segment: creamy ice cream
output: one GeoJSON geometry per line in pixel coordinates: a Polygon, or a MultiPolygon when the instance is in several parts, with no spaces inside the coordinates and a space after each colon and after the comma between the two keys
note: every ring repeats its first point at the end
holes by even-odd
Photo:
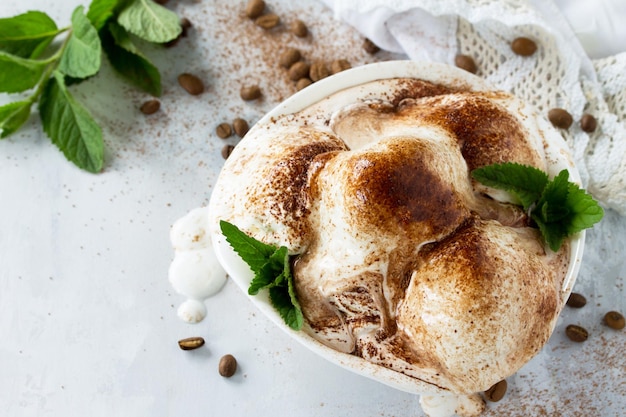
{"type": "MultiPolygon", "coordinates": [[[[555,174],[548,135],[556,134],[524,104],[504,92],[476,91],[457,79],[447,84],[407,78],[383,79],[343,90],[297,113],[268,120],[249,132],[227,161],[212,197],[211,228],[221,219],[231,222],[260,241],[290,248],[296,290],[306,321],[304,331],[325,345],[411,377],[434,392],[462,394],[456,412],[475,416],[483,407],[481,398],[473,395],[514,373],[540,350],[550,336],[566,295],[563,287],[570,260],[568,242],[555,254],[546,247],[525,213],[504,193],[480,185],[469,176],[472,169],[499,162],[519,162],[555,174]]],[[[426,397],[425,403],[438,405],[436,397],[426,397]]]]}

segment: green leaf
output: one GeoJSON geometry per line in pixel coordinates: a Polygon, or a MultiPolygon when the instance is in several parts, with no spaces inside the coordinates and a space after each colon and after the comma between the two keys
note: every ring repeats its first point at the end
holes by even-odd
{"type": "Polygon", "coordinates": [[[48,134],[54,144],[62,151],[66,158],[81,168],[91,172],[98,172],[102,169],[104,148],[101,129],[86,109],[76,101],[67,89],[64,83],[63,74],[55,70],[54,76],[46,83],[39,102],[39,109],[44,131],[48,134]]]}
{"type": "Polygon", "coordinates": [[[174,39],[180,34],[182,30],[178,16],[173,12],[158,4],[150,0],[133,0],[130,4],[120,12],[117,22],[129,32],[149,42],[164,43],[174,39]]]}
{"type": "Polygon", "coordinates": [[[594,199],[591,195],[586,192],[573,183],[568,183],[568,194],[566,204],[570,212],[570,217],[567,232],[570,235],[591,227],[602,219],[604,215],[604,211],[594,199]]]}
{"type": "Polygon", "coordinates": [[[104,27],[107,22],[115,13],[116,9],[121,2],[120,0],[93,0],[90,5],[86,15],[89,20],[94,27],[98,31],[104,27]]]}
{"type": "Polygon", "coordinates": [[[0,138],[4,138],[10,135],[19,129],[28,119],[30,115],[30,109],[32,105],[32,101],[18,101],[9,103],[0,107],[0,132],[1,130],[0,138]]]}
{"type": "Polygon", "coordinates": [[[278,312],[281,317],[289,327],[295,330],[301,330],[304,321],[302,312],[299,305],[293,305],[291,296],[287,287],[280,286],[278,287],[273,287],[269,289],[270,295],[270,300],[273,306],[278,312]]]}
{"type": "Polygon", "coordinates": [[[299,330],[303,327],[304,319],[301,307],[297,298],[293,276],[290,271],[289,263],[287,264],[286,275],[287,275],[288,291],[289,296],[294,309],[293,313],[289,313],[287,319],[288,317],[287,323],[291,328],[295,330],[299,330]]]}
{"type": "Polygon", "coordinates": [[[114,68],[131,83],[142,90],[152,95],[157,97],[161,95],[161,79],[159,71],[135,46],[124,28],[114,22],[110,22],[101,32],[102,46],[109,60],[114,68]]]}
{"type": "Polygon", "coordinates": [[[228,222],[222,220],[220,223],[220,228],[227,241],[239,256],[249,265],[253,272],[260,270],[267,262],[270,257],[276,250],[276,248],[259,241],[249,236],[243,232],[234,225],[228,222]]]}
{"type": "Polygon", "coordinates": [[[47,65],[45,62],[30,59],[26,59],[2,52],[0,52],[0,92],[13,93],[25,91],[36,86],[40,80],[47,65]]]}
{"type": "Polygon", "coordinates": [[[471,174],[473,178],[485,185],[512,193],[518,200],[526,211],[533,203],[539,199],[545,187],[549,180],[546,173],[536,168],[515,163],[504,163],[502,164],[495,164],[475,169],[471,174]]]}
{"type": "Polygon", "coordinates": [[[542,221],[550,223],[557,222],[568,218],[569,210],[566,205],[568,190],[568,184],[569,172],[566,170],[562,170],[553,180],[546,185],[540,198],[537,203],[537,208],[533,212],[540,213],[542,221]]]}
{"type": "Polygon", "coordinates": [[[284,280],[284,267],[288,254],[287,248],[283,246],[275,251],[267,260],[267,261],[261,268],[256,271],[255,276],[251,282],[248,290],[248,294],[255,295],[262,289],[267,288],[281,284],[284,280]]]}
{"type": "Polygon", "coordinates": [[[10,54],[25,58],[37,58],[49,43],[60,33],[54,21],[45,13],[38,11],[30,11],[13,17],[0,19],[0,50],[10,54]]]}
{"type": "Polygon", "coordinates": [[[85,78],[97,73],[100,68],[101,60],[101,46],[97,31],[84,14],[84,10],[83,6],[79,6],[74,11],[72,15],[72,30],[65,49],[61,57],[58,70],[69,76],[77,78],[85,78]]]}

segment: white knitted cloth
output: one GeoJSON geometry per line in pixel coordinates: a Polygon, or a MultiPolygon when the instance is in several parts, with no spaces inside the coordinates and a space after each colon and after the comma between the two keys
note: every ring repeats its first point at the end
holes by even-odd
{"type": "MultiPolygon", "coordinates": [[[[335,12],[336,16],[353,25],[380,47],[393,52],[403,53],[413,60],[431,60],[453,64],[455,55],[459,53],[473,56],[479,68],[477,75],[482,76],[497,88],[512,92],[522,99],[533,104],[540,112],[547,115],[548,110],[555,107],[565,108],[573,115],[575,122],[563,135],[570,146],[586,187],[605,207],[614,209],[626,217],[626,53],[591,61],[569,23],[551,0],[324,0],[335,12]],[[521,57],[512,52],[510,45],[513,38],[524,36],[535,40],[539,47],[536,53],[529,57],[521,57]],[[598,121],[598,129],[589,135],[580,129],[579,120],[584,112],[592,114],[598,121]]],[[[604,4],[604,16],[609,15],[616,0],[605,0],[593,6],[600,9],[604,4]]]]}

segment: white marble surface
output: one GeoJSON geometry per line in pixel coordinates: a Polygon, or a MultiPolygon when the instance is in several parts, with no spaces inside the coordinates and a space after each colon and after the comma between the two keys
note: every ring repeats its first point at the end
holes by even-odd
{"type": "MultiPolygon", "coordinates": [[[[207,301],[208,317],[198,325],[183,324],[176,316],[176,307],[185,299],[171,291],[166,272],[173,255],[168,236],[170,225],[189,210],[208,203],[211,187],[223,162],[219,152],[224,142],[214,134],[216,124],[242,116],[252,123],[295,90],[275,63],[279,48],[289,45],[301,47],[310,59],[349,58],[354,65],[391,57],[383,53],[374,59],[360,49],[360,35],[332,18],[332,14],[316,1],[273,1],[274,10],[287,21],[297,16],[309,23],[313,36],[302,41],[281,30],[266,35],[241,16],[244,2],[171,0],[170,6],[195,24],[189,36],[171,50],[148,49],[147,53],[163,71],[164,94],[160,113],[147,117],[137,111],[146,96],[123,85],[106,64],[99,76],[71,89],[103,126],[107,152],[104,172],[94,176],[72,167],[42,133],[36,113],[19,133],[0,142],[0,411],[5,416],[282,416],[421,416],[417,398],[339,369],[296,344],[259,313],[231,281],[217,295],[207,301]],[[177,74],[190,71],[203,77],[209,89],[199,97],[188,96],[176,83],[177,74]],[[238,96],[239,85],[248,81],[260,83],[266,95],[260,102],[244,103],[238,96]],[[220,356],[231,352],[241,363],[235,377],[226,380],[216,373],[220,356]],[[175,341],[188,336],[203,336],[208,344],[196,351],[182,352],[175,341]]],[[[624,290],[626,247],[612,245],[615,236],[626,236],[626,221],[609,212],[605,221],[587,237],[595,249],[585,260],[576,290],[586,295],[590,303],[581,311],[566,310],[547,348],[509,381],[510,392],[502,402],[490,405],[486,416],[586,416],[619,416],[626,407],[626,358],[623,353],[626,332],[613,332],[600,323],[603,313],[613,308],[626,313],[624,290]],[[564,326],[575,321],[591,331],[590,341],[575,345],[563,336],[564,326]]],[[[44,10],[60,25],[65,25],[78,1],[4,0],[0,3],[0,18],[33,9],[44,10]]]]}

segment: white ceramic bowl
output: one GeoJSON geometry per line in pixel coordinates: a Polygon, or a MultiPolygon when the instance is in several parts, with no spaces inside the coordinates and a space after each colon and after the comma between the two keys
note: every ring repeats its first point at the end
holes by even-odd
{"type": "MultiPolygon", "coordinates": [[[[443,64],[406,61],[390,61],[362,66],[345,71],[319,81],[292,96],[272,110],[253,127],[242,141],[254,136],[254,131],[266,125],[281,116],[291,114],[317,104],[322,108],[327,97],[341,90],[373,81],[394,78],[416,78],[443,85],[468,86],[475,91],[494,91],[492,87],[482,79],[460,69],[443,64]]],[[[342,367],[400,390],[416,394],[429,393],[447,393],[438,388],[384,367],[369,362],[357,356],[339,352],[326,346],[314,339],[303,331],[295,331],[289,328],[271,305],[266,290],[257,295],[250,297],[255,306],[295,340],[322,357],[342,367]]],[[[239,287],[246,293],[253,275],[250,269],[239,257],[225,240],[219,229],[218,220],[212,217],[210,224],[213,244],[218,259],[226,271],[239,287]]],[[[549,143],[546,152],[550,165],[550,173],[555,174],[566,167],[570,173],[570,181],[580,182],[580,176],[573,163],[567,146],[558,132],[541,117],[537,117],[537,121],[549,143]]],[[[584,243],[584,231],[570,239],[571,260],[562,290],[561,299],[564,303],[569,295],[576,279],[582,258],[584,243]]],[[[212,207],[221,196],[220,187],[216,186],[209,205],[209,212],[214,213],[212,207]]],[[[237,158],[237,147],[230,158],[237,158]]],[[[218,180],[218,185],[224,174],[223,171],[218,180]]]]}

